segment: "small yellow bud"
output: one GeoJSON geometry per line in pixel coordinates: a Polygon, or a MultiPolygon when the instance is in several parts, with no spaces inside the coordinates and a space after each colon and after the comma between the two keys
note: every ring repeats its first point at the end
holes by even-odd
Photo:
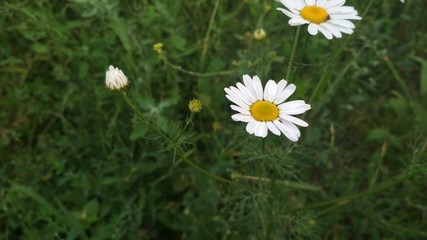
{"type": "Polygon", "coordinates": [[[222,126],[220,122],[216,121],[215,120],[212,124],[212,128],[213,132],[217,132],[221,130],[222,128],[222,126]]]}
{"type": "Polygon", "coordinates": [[[257,29],[255,30],[253,35],[256,40],[261,40],[265,38],[266,37],[266,33],[264,29],[262,28],[257,29]]]}
{"type": "Polygon", "coordinates": [[[183,212],[184,215],[189,215],[190,214],[190,210],[189,207],[186,207],[183,212]]]}
{"type": "Polygon", "coordinates": [[[267,58],[271,60],[275,58],[277,54],[275,51],[271,51],[267,53],[267,58]]]}
{"type": "Polygon", "coordinates": [[[202,104],[200,100],[195,98],[189,102],[188,107],[190,111],[196,113],[200,112],[202,108],[202,104]]]}
{"type": "Polygon", "coordinates": [[[163,52],[163,45],[164,47],[163,43],[157,43],[153,45],[153,50],[159,54],[162,54],[163,52]]]}

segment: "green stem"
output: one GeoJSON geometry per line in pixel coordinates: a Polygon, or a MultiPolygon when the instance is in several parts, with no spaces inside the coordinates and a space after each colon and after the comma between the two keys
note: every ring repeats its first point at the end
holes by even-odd
{"type": "MultiPolygon", "coordinates": [[[[310,102],[314,102],[318,97],[321,91],[322,92],[326,85],[327,81],[329,77],[329,71],[330,69],[334,64],[336,60],[340,54],[348,44],[350,40],[352,35],[347,35],[340,46],[338,47],[332,56],[327,62],[325,66],[319,81],[318,82],[314,90],[310,99],[310,102]]],[[[364,18],[373,4],[374,0],[371,0],[368,4],[363,13],[361,17],[364,18]]],[[[357,22],[356,27],[361,23],[360,22],[361,21],[357,22]]]]}
{"type": "MultiPolygon", "coordinates": [[[[229,180],[210,173],[199,166],[187,158],[187,157],[183,151],[179,148],[177,148],[177,153],[180,158],[189,165],[196,170],[205,175],[215,180],[226,183],[241,187],[252,191],[256,191],[265,193],[264,191],[246,186],[229,180]]],[[[120,91],[121,94],[127,103],[136,114],[149,126],[153,129],[168,142],[168,143],[173,144],[173,140],[166,134],[145,117],[132,102],[128,97],[124,91],[120,91]]]]}
{"type": "MultiPolygon", "coordinates": [[[[362,16],[362,19],[366,16],[374,1],[375,0],[371,0],[368,4],[364,11],[364,13],[363,11],[361,18],[362,16]]],[[[357,26],[359,24],[356,24],[356,28],[357,26]]]]}
{"type": "Polygon", "coordinates": [[[171,139],[160,129],[156,126],[150,121],[146,118],[144,114],[141,113],[135,105],[131,102],[126,93],[127,92],[121,91],[120,92],[121,94],[127,103],[131,108],[138,116],[140,118],[149,126],[155,130],[157,132],[166,140],[169,142],[172,142],[172,139],[171,139]]]}
{"type": "Polygon", "coordinates": [[[266,194],[266,192],[261,190],[246,186],[242,184],[220,177],[209,172],[199,166],[198,165],[187,158],[184,153],[181,149],[178,149],[178,154],[180,158],[184,160],[184,162],[185,162],[196,170],[205,175],[211,178],[220,182],[226,183],[243,188],[248,190],[260,192],[266,194]]]}
{"type": "Polygon", "coordinates": [[[320,78],[320,79],[316,85],[316,86],[313,92],[311,97],[310,98],[309,102],[314,102],[314,101],[317,97],[320,91],[320,89],[323,89],[325,84],[326,84],[326,70],[323,70],[322,74],[320,78]]]}
{"type": "Polygon", "coordinates": [[[172,63],[164,56],[161,57],[161,58],[165,64],[174,69],[181,72],[189,75],[203,78],[204,77],[209,77],[223,75],[231,75],[235,73],[235,71],[228,70],[226,71],[208,72],[204,73],[196,72],[190,70],[184,69],[180,66],[176,65],[172,63]]]}
{"type": "Polygon", "coordinates": [[[298,26],[297,29],[295,36],[292,50],[290,60],[289,58],[288,68],[287,66],[286,80],[288,81],[290,80],[291,72],[292,67],[296,51],[298,44],[299,37],[301,29],[301,26],[298,26]]]}
{"type": "Polygon", "coordinates": [[[232,178],[250,181],[261,182],[275,184],[279,184],[289,188],[301,190],[314,191],[324,192],[322,188],[317,186],[305,183],[297,182],[292,182],[273,179],[263,177],[253,176],[242,175],[238,173],[234,172],[233,174],[232,172],[232,178]]]}
{"type": "Polygon", "coordinates": [[[351,38],[350,36],[346,36],[346,38],[344,39],[342,44],[338,47],[337,47],[332,56],[326,63],[323,69],[322,74],[314,90],[310,99],[310,102],[314,102],[317,98],[320,93],[321,92],[322,92],[325,87],[330,76],[329,77],[330,72],[330,68],[334,65],[336,60],[340,54],[344,49],[345,46],[347,45],[351,38]]]}
{"type": "Polygon", "coordinates": [[[262,141],[261,145],[261,149],[262,153],[265,153],[265,138],[263,138],[262,141]]]}
{"type": "Polygon", "coordinates": [[[232,184],[236,184],[236,183],[227,179],[225,179],[216,175],[212,174],[209,172],[200,167],[195,163],[188,159],[186,156],[182,155],[182,152],[180,151],[178,152],[181,158],[189,165],[200,172],[213,179],[218,180],[218,181],[227,183],[232,184]]]}
{"type": "Polygon", "coordinates": [[[410,91],[405,82],[400,75],[396,69],[393,64],[387,56],[384,56],[383,58],[385,62],[392,74],[395,80],[396,80],[402,91],[408,99],[411,99],[411,95],[410,91]]]}
{"type": "Polygon", "coordinates": [[[388,145],[386,141],[384,141],[380,150],[379,151],[378,156],[375,162],[375,170],[373,175],[370,181],[369,187],[373,187],[376,182],[380,173],[380,171],[384,157],[387,151],[388,145]]]}
{"type": "Polygon", "coordinates": [[[403,173],[395,178],[384,182],[373,187],[363,192],[350,195],[318,203],[303,207],[299,208],[292,209],[289,211],[297,211],[310,209],[323,207],[331,205],[344,205],[348,203],[350,201],[358,199],[372,195],[378,192],[380,192],[392,187],[414,176],[414,173],[403,173]]]}
{"type": "Polygon", "coordinates": [[[191,112],[190,116],[188,118],[185,123],[185,124],[178,137],[176,138],[179,139],[180,139],[184,133],[185,131],[188,127],[192,121],[193,117],[194,119],[195,113],[193,112],[191,112]]]}
{"type": "MultiPolygon", "coordinates": [[[[316,108],[312,113],[311,111],[312,116],[316,116],[322,109],[324,105],[328,102],[335,92],[335,91],[337,87],[344,77],[347,72],[350,68],[352,64],[352,62],[356,60],[361,54],[365,48],[361,48],[354,56],[352,59],[348,60],[347,64],[343,67],[341,71],[334,80],[331,84],[326,92],[325,97],[320,101],[316,104],[316,108]]],[[[313,93],[312,97],[313,99],[314,94],[313,93]]],[[[309,101],[311,102],[312,99],[309,101]]]]}
{"type": "Polygon", "coordinates": [[[200,63],[200,69],[203,69],[205,63],[205,59],[208,47],[210,37],[216,14],[217,11],[219,6],[220,0],[217,0],[215,3],[214,9],[213,10],[211,16],[206,34],[204,39],[202,53],[201,52],[200,63]]]}

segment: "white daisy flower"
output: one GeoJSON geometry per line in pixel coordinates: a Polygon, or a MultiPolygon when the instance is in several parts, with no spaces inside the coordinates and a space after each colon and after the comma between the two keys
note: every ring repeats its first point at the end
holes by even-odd
{"type": "Polygon", "coordinates": [[[292,26],[297,26],[305,24],[308,24],[308,32],[312,35],[316,35],[319,31],[329,40],[334,37],[341,38],[343,33],[352,34],[355,26],[350,20],[361,20],[361,18],[353,7],[349,6],[342,6],[345,4],[345,0],[277,0],[288,9],[280,8],[276,8],[292,19],[288,22],[292,26]]]}
{"type": "Polygon", "coordinates": [[[312,108],[302,100],[298,100],[283,102],[296,91],[296,86],[292,84],[287,85],[287,81],[283,79],[277,83],[273,80],[269,80],[263,89],[260,78],[257,76],[250,77],[249,75],[243,75],[243,84],[238,82],[236,87],[232,86],[224,89],[226,93],[226,97],[236,105],[229,106],[238,113],[231,116],[234,121],[247,122],[246,131],[250,134],[260,137],[265,138],[269,131],[278,136],[282,134],[292,141],[297,142],[301,134],[296,126],[307,127],[308,123],[293,116],[303,113],[312,108]]]}
{"type": "Polygon", "coordinates": [[[108,88],[112,90],[120,90],[128,85],[128,80],[127,78],[121,70],[110,65],[108,70],[106,73],[105,83],[108,88]]]}

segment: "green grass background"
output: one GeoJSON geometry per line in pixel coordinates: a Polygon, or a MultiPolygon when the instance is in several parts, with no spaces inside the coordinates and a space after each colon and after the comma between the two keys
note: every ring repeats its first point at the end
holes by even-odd
{"type": "Polygon", "coordinates": [[[297,85],[297,91],[290,99],[305,99],[313,108],[301,117],[310,124],[297,144],[271,134],[266,138],[265,151],[261,151],[262,140],[245,133],[243,124],[233,122],[223,88],[241,81],[242,74],[259,75],[264,83],[269,79],[279,80],[285,78],[296,30],[287,24],[288,18],[274,8],[281,6],[276,1],[250,0],[122,0],[15,1],[5,0],[0,5],[0,239],[342,239],[427,239],[426,151],[427,111],[427,24],[425,20],[426,0],[407,0],[404,5],[397,0],[346,1],[361,13],[367,10],[352,36],[328,41],[322,36],[311,36],[302,28],[289,81],[297,85]],[[131,81],[126,93],[155,125],[177,141],[167,143],[148,126],[136,118],[119,93],[107,90],[104,84],[105,72],[110,64],[122,69],[131,81]],[[194,96],[202,100],[204,107],[181,138],[177,137],[189,114],[187,104],[194,96]],[[185,163],[177,154],[177,150],[183,151],[188,158],[209,172],[240,184],[223,183],[206,176],[185,163]],[[261,41],[253,40],[253,31],[262,26],[268,35],[261,41]],[[164,43],[164,60],[152,50],[156,42],[164,43]],[[314,89],[322,77],[326,84],[314,95],[314,89]]]}

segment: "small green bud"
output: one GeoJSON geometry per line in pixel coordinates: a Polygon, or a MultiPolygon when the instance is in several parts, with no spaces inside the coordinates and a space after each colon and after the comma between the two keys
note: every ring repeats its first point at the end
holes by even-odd
{"type": "Polygon", "coordinates": [[[200,112],[202,108],[202,104],[200,100],[195,98],[189,102],[188,107],[190,111],[196,113],[200,112]]]}

